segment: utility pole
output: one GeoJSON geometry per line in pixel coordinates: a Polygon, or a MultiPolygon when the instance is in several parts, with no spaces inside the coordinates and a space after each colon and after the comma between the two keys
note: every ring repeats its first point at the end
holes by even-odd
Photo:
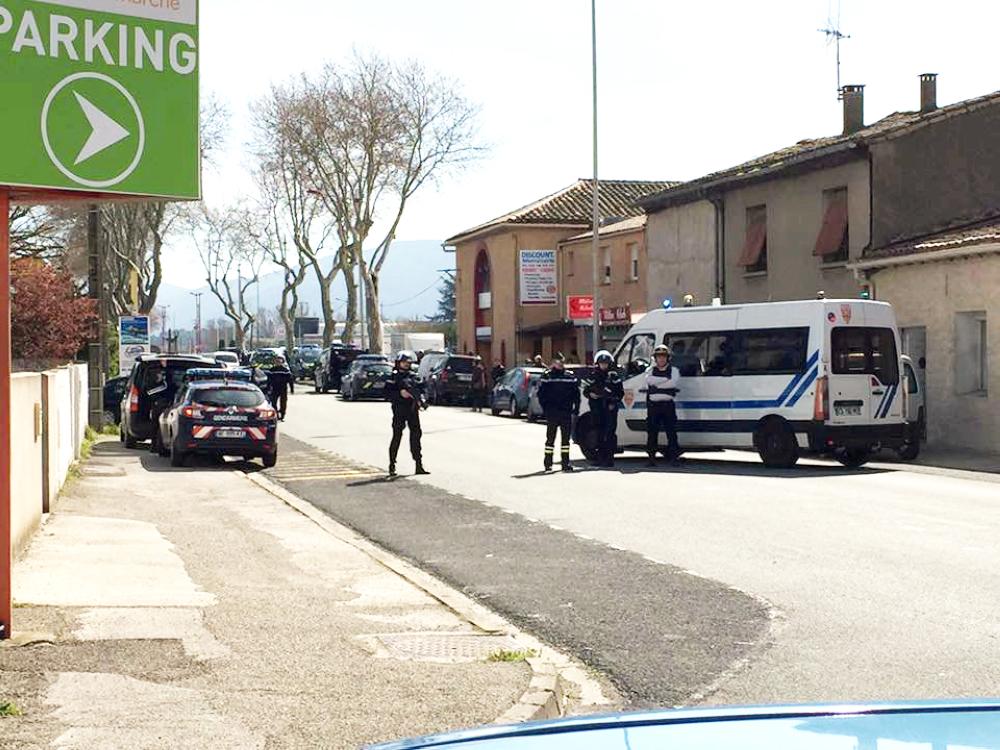
{"type": "Polygon", "coordinates": [[[169,353],[168,331],[167,326],[168,305],[160,305],[161,317],[161,350],[165,353],[169,353]]]}
{"type": "Polygon", "coordinates": [[[592,341],[594,357],[600,348],[601,341],[599,313],[600,302],[599,297],[599,240],[598,235],[600,223],[599,206],[598,147],[597,54],[596,18],[596,0],[591,0],[592,12],[592,78],[593,100],[593,171],[592,194],[592,276],[593,290],[592,341]]]}
{"type": "Polygon", "coordinates": [[[361,346],[362,350],[367,349],[366,340],[367,342],[367,310],[365,288],[363,275],[361,269],[361,264],[358,263],[359,308],[361,341],[361,346]]]}
{"type": "Polygon", "coordinates": [[[96,301],[98,312],[95,337],[88,345],[88,393],[89,399],[88,420],[90,427],[99,432],[103,429],[104,412],[103,389],[107,360],[107,352],[105,339],[107,326],[103,259],[100,244],[100,219],[99,208],[95,203],[88,207],[88,229],[87,233],[88,253],[88,296],[96,301]]]}
{"type": "Polygon", "coordinates": [[[195,353],[201,353],[202,345],[201,301],[202,292],[191,292],[190,294],[196,299],[195,337],[194,335],[194,349],[195,353]]]}

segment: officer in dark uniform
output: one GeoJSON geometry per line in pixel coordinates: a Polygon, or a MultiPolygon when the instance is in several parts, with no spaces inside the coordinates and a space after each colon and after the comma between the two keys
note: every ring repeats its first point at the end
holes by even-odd
{"type": "Polygon", "coordinates": [[[424,468],[422,460],[421,437],[422,433],[419,416],[420,408],[426,408],[426,402],[423,395],[423,384],[412,367],[416,360],[414,352],[403,350],[396,355],[394,368],[391,377],[386,383],[386,392],[391,402],[392,414],[392,437],[389,449],[389,476],[396,476],[396,460],[404,428],[408,428],[411,454],[416,465],[415,474],[426,475],[430,473],[424,468]]]}
{"type": "Polygon", "coordinates": [[[545,471],[551,471],[553,464],[555,439],[558,430],[561,440],[561,469],[565,472],[573,471],[570,461],[570,438],[573,420],[578,413],[580,402],[580,391],[579,382],[573,373],[565,369],[563,354],[557,353],[554,357],[550,367],[540,378],[538,393],[539,402],[544,412],[547,427],[545,447],[544,464],[545,471]]]}
{"type": "Polygon", "coordinates": [[[287,411],[289,389],[294,394],[294,378],[283,356],[278,356],[270,369],[266,371],[268,387],[273,405],[278,412],[279,419],[284,421],[287,411]]]}
{"type": "Polygon", "coordinates": [[[613,356],[606,350],[600,350],[595,356],[595,370],[585,385],[584,393],[588,399],[589,406],[597,436],[597,455],[594,464],[598,466],[614,467],[614,455],[617,445],[617,415],[620,402],[624,395],[624,388],[621,378],[613,366],[613,356]]]}

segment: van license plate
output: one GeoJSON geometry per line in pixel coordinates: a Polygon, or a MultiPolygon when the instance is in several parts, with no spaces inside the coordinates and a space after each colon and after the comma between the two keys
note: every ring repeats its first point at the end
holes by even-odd
{"type": "Polygon", "coordinates": [[[461,374],[457,376],[458,380],[462,382],[471,382],[473,376],[461,374]]]}
{"type": "Polygon", "coordinates": [[[861,416],[861,407],[853,405],[847,406],[839,406],[835,405],[834,410],[835,416],[861,416]]]}
{"type": "Polygon", "coordinates": [[[244,438],[246,434],[245,430],[239,429],[219,429],[217,432],[217,436],[221,439],[237,439],[244,438]]]}

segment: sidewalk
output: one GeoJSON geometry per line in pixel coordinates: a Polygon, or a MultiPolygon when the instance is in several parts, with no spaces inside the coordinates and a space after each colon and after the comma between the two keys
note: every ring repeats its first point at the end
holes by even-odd
{"type": "MultiPolygon", "coordinates": [[[[980,474],[1000,474],[1000,453],[990,453],[967,450],[946,449],[924,446],[915,461],[894,460],[890,450],[872,460],[872,464],[883,464],[894,468],[926,473],[969,472],[980,474]]],[[[1000,481],[1000,477],[989,477],[990,481],[1000,481]]]]}
{"type": "Polygon", "coordinates": [[[488,645],[504,642],[502,636],[487,637],[423,591],[288,506],[233,467],[206,463],[178,470],[145,451],[127,451],[113,442],[100,444],[14,571],[14,634],[34,643],[0,647],[0,706],[11,701],[24,715],[0,719],[0,748],[94,750],[128,748],[353,748],[365,743],[490,722],[511,708],[528,686],[532,670],[523,662],[488,662],[488,645]]]}

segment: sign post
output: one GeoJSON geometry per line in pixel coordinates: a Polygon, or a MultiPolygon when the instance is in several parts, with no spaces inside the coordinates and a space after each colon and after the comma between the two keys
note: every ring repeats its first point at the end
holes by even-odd
{"type": "Polygon", "coordinates": [[[196,201],[200,196],[198,0],[127,1],[123,0],[0,0],[0,327],[0,640],[11,636],[11,566],[10,395],[11,356],[9,219],[11,202],[30,204],[75,201],[94,203],[119,197],[196,201]]]}

